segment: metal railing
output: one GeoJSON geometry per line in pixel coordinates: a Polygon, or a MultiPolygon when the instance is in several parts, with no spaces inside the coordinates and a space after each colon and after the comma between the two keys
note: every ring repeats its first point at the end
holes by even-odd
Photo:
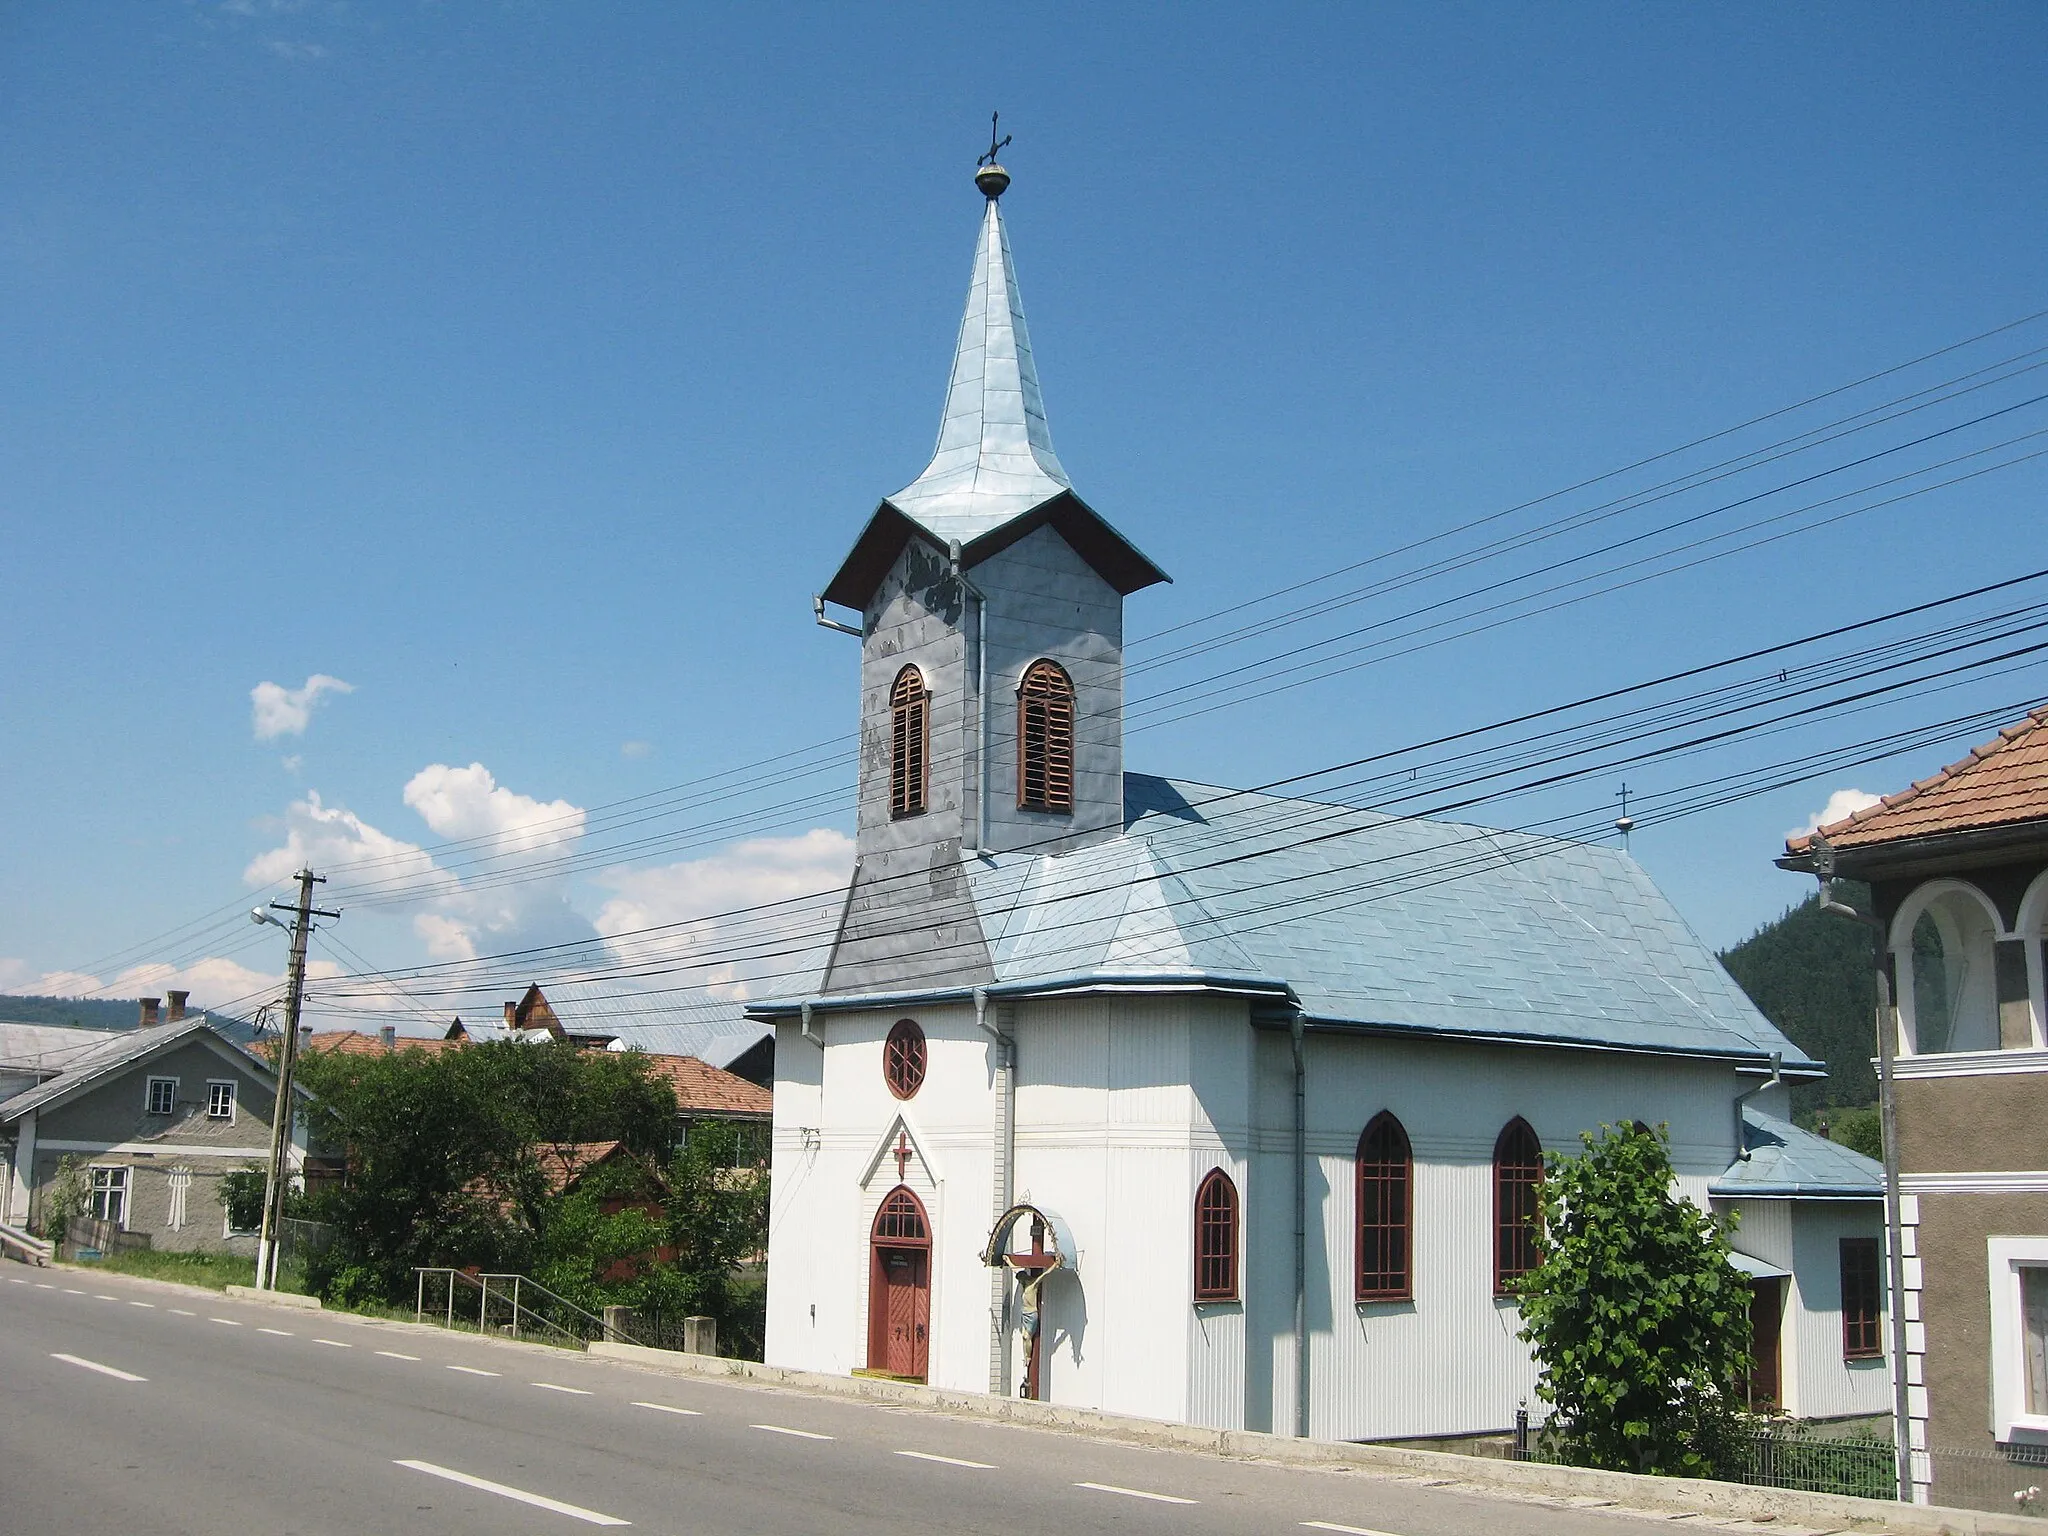
{"type": "Polygon", "coordinates": [[[6,1255],[37,1266],[46,1266],[54,1256],[54,1245],[30,1235],[26,1230],[0,1223],[0,1255],[6,1255]]]}
{"type": "Polygon", "coordinates": [[[455,1329],[466,1329],[579,1347],[595,1339],[619,1336],[619,1329],[608,1329],[603,1319],[524,1275],[503,1273],[486,1274],[445,1267],[417,1268],[416,1320],[455,1329]]]}

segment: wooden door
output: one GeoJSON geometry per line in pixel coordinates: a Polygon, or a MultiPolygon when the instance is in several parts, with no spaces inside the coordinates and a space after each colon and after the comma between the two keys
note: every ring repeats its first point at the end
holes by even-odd
{"type": "Polygon", "coordinates": [[[870,1368],[895,1376],[922,1379],[927,1375],[930,1292],[928,1251],[920,1249],[876,1247],[873,1278],[874,1293],[871,1299],[870,1368]]]}
{"type": "Polygon", "coordinates": [[[1752,1332],[1753,1369],[1748,1383],[1748,1397],[1751,1408],[1759,1411],[1776,1407],[1782,1402],[1780,1342],[1782,1330],[1783,1281],[1775,1278],[1758,1278],[1751,1282],[1750,1320],[1752,1332]]]}

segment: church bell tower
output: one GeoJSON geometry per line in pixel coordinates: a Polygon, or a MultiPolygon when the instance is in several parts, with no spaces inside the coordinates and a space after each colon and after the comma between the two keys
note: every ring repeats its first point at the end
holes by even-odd
{"type": "Polygon", "coordinates": [[[974,179],[986,202],[937,445],[921,475],[881,503],[820,599],[857,612],[862,646],[857,870],[823,990],[844,993],[979,984],[993,977],[969,882],[974,863],[1059,854],[1123,832],[1123,597],[1168,577],[1077,496],[1053,448],[999,201],[1011,180],[991,155],[974,179]]]}

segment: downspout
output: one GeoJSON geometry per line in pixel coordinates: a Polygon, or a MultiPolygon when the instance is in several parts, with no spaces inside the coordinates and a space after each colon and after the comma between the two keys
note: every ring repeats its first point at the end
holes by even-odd
{"type": "Polygon", "coordinates": [[[820,627],[859,638],[865,638],[861,629],[827,617],[825,613],[825,598],[821,595],[814,595],[812,599],[815,623],[820,627]]]}
{"type": "Polygon", "coordinates": [[[1747,1142],[1743,1119],[1743,1110],[1747,1100],[1768,1089],[1779,1085],[1781,1081],[1782,1052],[1774,1050],[1770,1054],[1770,1075],[1767,1080],[1737,1095],[1733,1105],[1735,1142],[1738,1161],[1748,1161],[1752,1154],[1747,1142]]]}
{"type": "Polygon", "coordinates": [[[1289,1018],[1293,1076],[1294,1258],[1294,1366],[1296,1395],[1294,1435],[1305,1438],[1309,1433],[1310,1407],[1309,1348],[1306,1308],[1307,1259],[1307,1180],[1306,1151],[1304,1014],[1297,1005],[1289,1018]]]}
{"type": "MultiPolygon", "coordinates": [[[[1000,1220],[1013,1204],[1015,1119],[1014,1039],[989,1022],[987,988],[977,986],[973,992],[976,1026],[991,1038],[995,1067],[995,1120],[992,1147],[993,1158],[992,1224],[1000,1220]]],[[[1009,1298],[1009,1271],[999,1264],[991,1268],[990,1318],[991,1326],[988,1362],[990,1396],[1006,1396],[1010,1389],[1010,1331],[1007,1325],[1009,1298]]]]}
{"type": "Polygon", "coordinates": [[[1850,918],[1876,931],[1873,953],[1883,1174],[1887,1239],[1887,1281],[1893,1397],[1896,1494],[1900,1503],[1918,1503],[1913,1467],[1904,1275],[1902,1204],[1899,1174],[1895,1087],[1896,1027],[1893,1011],[1889,934],[1883,921],[1834,898],[1832,887],[1835,865],[1835,850],[1817,834],[1810,845],[1813,870],[1820,884],[1821,910],[1850,918]]]}
{"type": "Polygon", "coordinates": [[[805,1000],[800,1006],[800,1031],[803,1037],[819,1047],[821,1051],[825,1048],[822,1036],[813,1029],[813,1003],[805,1000]]]}
{"type": "Polygon", "coordinates": [[[986,746],[988,737],[986,632],[987,601],[985,595],[965,576],[961,541],[955,540],[949,543],[949,557],[954,577],[974,600],[976,616],[975,632],[976,673],[976,748],[977,805],[974,846],[970,851],[982,856],[987,851],[989,782],[986,746]]]}

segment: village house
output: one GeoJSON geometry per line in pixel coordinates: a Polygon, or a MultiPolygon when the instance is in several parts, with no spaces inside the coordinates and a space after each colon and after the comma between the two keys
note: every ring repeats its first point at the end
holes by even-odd
{"type": "MultiPolygon", "coordinates": [[[[219,1193],[224,1174],[267,1165],[276,1082],[272,1070],[198,1016],[185,1014],[185,993],[171,992],[169,1017],[158,1020],[159,998],[142,998],[139,1027],[128,1031],[66,1030],[74,1042],[55,1041],[49,1028],[38,1029],[39,1080],[24,1085],[26,1055],[8,1037],[26,1026],[0,1026],[0,1058],[15,1056],[2,1083],[15,1085],[0,1102],[0,1224],[26,1228],[43,1222],[43,1206],[66,1158],[77,1162],[90,1191],[90,1214],[109,1238],[162,1250],[255,1253],[256,1234],[232,1227],[219,1193]]],[[[303,1117],[297,1118],[288,1158],[296,1175],[306,1163],[303,1117]]]]}
{"type": "Polygon", "coordinates": [[[1878,925],[1894,1047],[1910,1434],[1916,1498],[2012,1508],[2012,1491],[2048,1484],[2048,981],[2044,981],[2044,932],[2048,932],[2048,709],[2041,708],[1962,760],[1854,815],[1788,841],[1782,867],[1868,882],[1878,925]]]}
{"type": "Polygon", "coordinates": [[[857,859],[829,955],[810,986],[747,1011],[776,1030],[767,1361],[835,1374],[862,1371],[1170,1420],[1345,1439],[1449,1438],[1504,1433],[1534,1392],[1512,1287],[1535,1260],[1531,1220],[1544,1157],[1604,1123],[1666,1124],[1681,1193],[1749,1217],[1734,1239],[1753,1278],[1779,1406],[1816,1418],[1882,1414],[1887,1404],[1876,1303],[1859,1268],[1881,1229],[1875,1167],[1791,1126],[1787,1085],[1824,1072],[1769,1024],[1625,851],[1126,771],[1122,607],[1165,573],[1076,494],[1052,446],[999,200],[1010,178],[995,166],[976,177],[986,202],[936,453],[912,484],[883,500],[822,592],[861,647],[857,859]]]}

